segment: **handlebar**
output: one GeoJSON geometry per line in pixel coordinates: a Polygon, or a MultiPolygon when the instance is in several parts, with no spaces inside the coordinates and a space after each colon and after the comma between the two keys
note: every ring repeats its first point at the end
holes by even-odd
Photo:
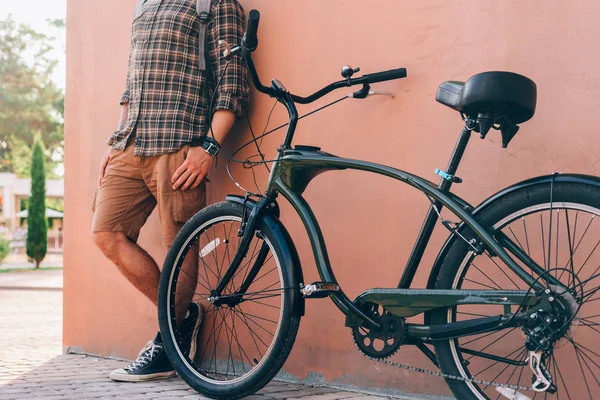
{"type": "MultiPolygon", "coordinates": [[[[404,78],[408,75],[405,67],[391,70],[364,75],[358,78],[349,78],[329,84],[329,85],[306,97],[298,96],[290,93],[290,98],[295,102],[301,104],[307,104],[315,101],[336,89],[358,85],[366,86],[367,93],[369,84],[385,81],[404,78]]],[[[242,56],[246,61],[255,86],[257,90],[272,97],[277,97],[278,91],[273,87],[267,87],[263,85],[256,71],[252,58],[252,52],[255,51],[258,45],[258,38],[257,34],[260,18],[260,13],[256,10],[251,10],[248,19],[247,29],[243,37],[241,46],[242,50],[242,56]]]]}
{"type": "Polygon", "coordinates": [[[257,48],[258,44],[258,39],[257,34],[260,18],[260,13],[256,10],[251,10],[249,14],[247,28],[246,32],[242,40],[242,44],[245,48],[251,52],[257,48]]]}

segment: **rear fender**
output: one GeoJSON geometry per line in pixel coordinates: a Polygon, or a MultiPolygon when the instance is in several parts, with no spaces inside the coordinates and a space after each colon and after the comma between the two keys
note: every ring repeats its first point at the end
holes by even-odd
{"type": "MultiPolygon", "coordinates": [[[[533,187],[539,185],[550,185],[554,176],[554,182],[582,183],[600,188],[600,178],[594,176],[579,174],[552,174],[528,179],[517,183],[502,190],[491,196],[478,205],[472,212],[475,218],[486,209],[503,200],[507,196],[518,190],[533,187]]],[[[442,247],[436,258],[428,279],[427,288],[432,289],[434,288],[444,260],[455,241],[460,239],[454,235],[450,235],[442,247]]],[[[427,312],[425,315],[425,323],[427,324],[429,320],[429,316],[427,312]]],[[[458,229],[460,230],[463,224],[461,224],[458,229]]]]}
{"type": "MultiPolygon", "coordinates": [[[[300,291],[300,284],[304,283],[302,270],[300,260],[297,251],[289,233],[279,218],[279,208],[276,202],[274,202],[274,207],[269,209],[264,215],[263,222],[272,233],[280,246],[282,253],[282,260],[280,260],[282,268],[287,270],[287,282],[284,282],[284,287],[291,288],[292,311],[294,315],[303,316],[305,312],[305,300],[300,291]]],[[[245,201],[244,197],[235,195],[228,195],[225,200],[243,205],[245,204],[250,212],[256,205],[255,201],[251,199],[245,201]]]]}
{"type": "MultiPolygon", "coordinates": [[[[581,183],[593,186],[600,188],[600,177],[580,174],[553,174],[533,178],[522,181],[506,188],[498,192],[482,202],[472,212],[474,217],[493,205],[497,202],[502,201],[504,197],[511,194],[516,191],[540,185],[550,185],[554,176],[554,182],[581,183]]],[[[461,240],[454,235],[450,235],[444,244],[435,261],[428,280],[427,288],[434,288],[442,263],[448,252],[455,240],[461,240]]]]}

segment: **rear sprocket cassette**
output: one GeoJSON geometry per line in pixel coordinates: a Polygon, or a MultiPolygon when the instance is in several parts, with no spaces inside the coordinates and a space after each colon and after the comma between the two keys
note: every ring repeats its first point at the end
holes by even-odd
{"type": "Polygon", "coordinates": [[[404,318],[398,317],[390,313],[378,304],[368,302],[362,305],[362,311],[380,325],[381,329],[371,329],[364,327],[352,327],[352,334],[354,342],[360,351],[369,357],[376,359],[384,359],[390,357],[395,354],[402,344],[405,334],[405,323],[404,318]]]}

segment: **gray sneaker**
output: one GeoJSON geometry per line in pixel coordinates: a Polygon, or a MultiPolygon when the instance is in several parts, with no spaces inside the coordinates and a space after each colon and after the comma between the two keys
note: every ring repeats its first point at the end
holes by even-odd
{"type": "Polygon", "coordinates": [[[149,341],[145,347],[140,352],[136,360],[128,366],[124,368],[115,370],[110,373],[109,378],[114,381],[127,382],[139,382],[153,380],[172,378],[176,373],[167,356],[162,343],[159,334],[155,340],[149,341]]]}
{"type": "MultiPolygon", "coordinates": [[[[145,381],[171,378],[176,374],[167,355],[163,345],[161,336],[159,332],[154,340],[150,341],[140,352],[136,360],[128,366],[124,368],[115,370],[110,373],[109,378],[114,381],[129,382],[140,382],[145,381]]],[[[196,355],[197,349],[197,335],[204,316],[204,311],[202,305],[198,303],[192,302],[179,330],[181,336],[184,343],[188,345],[189,357],[193,361],[196,355]]]]}

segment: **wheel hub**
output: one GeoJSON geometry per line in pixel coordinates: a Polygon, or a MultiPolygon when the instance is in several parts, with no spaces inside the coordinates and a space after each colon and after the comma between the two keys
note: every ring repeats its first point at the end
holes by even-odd
{"type": "Polygon", "coordinates": [[[578,321],[576,317],[579,307],[575,297],[567,288],[552,285],[540,294],[540,303],[535,307],[528,311],[529,315],[529,321],[523,325],[523,330],[527,336],[526,347],[531,351],[549,351],[554,347],[566,336],[572,337],[578,325],[578,321]]]}

